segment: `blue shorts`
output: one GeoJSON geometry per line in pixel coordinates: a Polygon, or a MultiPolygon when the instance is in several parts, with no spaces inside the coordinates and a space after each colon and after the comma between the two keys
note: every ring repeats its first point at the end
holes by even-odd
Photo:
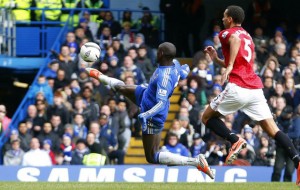
{"type": "MultiPolygon", "coordinates": [[[[148,121],[147,119],[147,129],[144,131],[142,131],[142,134],[158,134],[163,130],[163,126],[160,126],[152,122],[150,118],[148,121]]],[[[141,106],[141,104],[144,92],[147,88],[146,86],[142,85],[138,85],[135,90],[136,106],[137,104],[140,108],[141,106]]]]}

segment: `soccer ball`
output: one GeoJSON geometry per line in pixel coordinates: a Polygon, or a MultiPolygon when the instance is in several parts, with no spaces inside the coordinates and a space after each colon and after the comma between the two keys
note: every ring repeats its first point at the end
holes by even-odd
{"type": "Polygon", "coordinates": [[[101,50],[98,44],[97,44],[93,42],[89,42],[85,43],[81,48],[80,51],[80,55],[83,60],[87,62],[94,62],[98,60],[100,56],[101,50]]]}

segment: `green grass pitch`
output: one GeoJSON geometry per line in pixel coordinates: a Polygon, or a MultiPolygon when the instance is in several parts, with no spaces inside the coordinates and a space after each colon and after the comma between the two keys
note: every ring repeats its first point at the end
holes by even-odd
{"type": "Polygon", "coordinates": [[[38,182],[34,183],[30,182],[0,182],[0,189],[3,190],[66,190],[120,190],[144,190],[148,189],[155,190],[188,190],[192,189],[199,190],[285,190],[300,189],[293,183],[231,183],[89,183],[67,182],[38,182]]]}

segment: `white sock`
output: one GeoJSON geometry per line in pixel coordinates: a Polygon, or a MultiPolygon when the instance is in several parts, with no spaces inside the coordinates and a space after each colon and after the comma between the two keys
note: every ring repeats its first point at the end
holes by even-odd
{"type": "Polygon", "coordinates": [[[115,89],[115,86],[118,85],[124,85],[126,84],[122,81],[115,78],[109,77],[104,75],[100,75],[99,77],[100,81],[108,85],[112,88],[115,89]]]}
{"type": "Polygon", "coordinates": [[[197,166],[198,163],[196,158],[182,156],[168,152],[161,152],[160,151],[158,160],[160,164],[175,166],[180,165],[184,165],[197,166]]]}

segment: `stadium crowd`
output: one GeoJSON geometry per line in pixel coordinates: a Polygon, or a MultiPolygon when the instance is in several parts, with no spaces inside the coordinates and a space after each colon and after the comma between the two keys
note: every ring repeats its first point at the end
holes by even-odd
{"type": "MultiPolygon", "coordinates": [[[[103,74],[121,79],[127,84],[138,85],[147,83],[155,69],[155,49],[159,41],[157,24],[159,20],[151,14],[148,8],[144,8],[143,16],[136,21],[131,20],[131,11],[125,11],[121,21],[114,20],[111,11],[102,11],[99,15],[103,21],[99,24],[91,21],[92,14],[85,12],[79,20],[78,26],[67,33],[65,42],[61,46],[60,52],[53,52],[53,59],[39,77],[37,83],[30,87],[29,96],[35,102],[27,108],[27,116],[15,129],[11,131],[9,141],[3,146],[4,165],[42,166],[59,165],[89,165],[124,164],[124,159],[131,137],[141,138],[141,131],[137,118],[138,110],[137,106],[98,81],[89,77],[83,68],[92,67],[100,70],[103,74]],[[78,55],[81,45],[90,41],[98,43],[102,49],[100,60],[94,63],[88,63],[82,60],[78,55]]],[[[180,81],[178,85],[181,92],[180,109],[167,134],[161,150],[168,151],[186,156],[195,156],[202,152],[210,165],[223,165],[230,145],[210,131],[201,123],[201,116],[204,109],[224,88],[221,84],[221,76],[225,69],[215,64],[211,59],[200,50],[194,54],[191,72],[187,80],[180,81]]],[[[265,96],[276,121],[281,130],[289,135],[295,145],[299,148],[300,127],[300,37],[289,40],[285,37],[286,28],[280,27],[274,28],[273,35],[264,35],[264,27],[257,24],[251,33],[255,46],[255,63],[253,68],[263,81],[265,96]]],[[[283,149],[279,146],[262,131],[261,127],[241,111],[222,118],[228,128],[247,140],[248,145],[240,154],[238,160],[233,163],[239,165],[275,166],[280,173],[285,163],[293,165],[286,156],[283,149]]],[[[218,35],[222,27],[219,23],[215,22],[211,28],[214,32],[203,42],[202,48],[211,44],[222,58],[221,46],[218,35]]],[[[5,105],[0,105],[0,119],[3,129],[8,127],[6,115],[5,105]]]]}

